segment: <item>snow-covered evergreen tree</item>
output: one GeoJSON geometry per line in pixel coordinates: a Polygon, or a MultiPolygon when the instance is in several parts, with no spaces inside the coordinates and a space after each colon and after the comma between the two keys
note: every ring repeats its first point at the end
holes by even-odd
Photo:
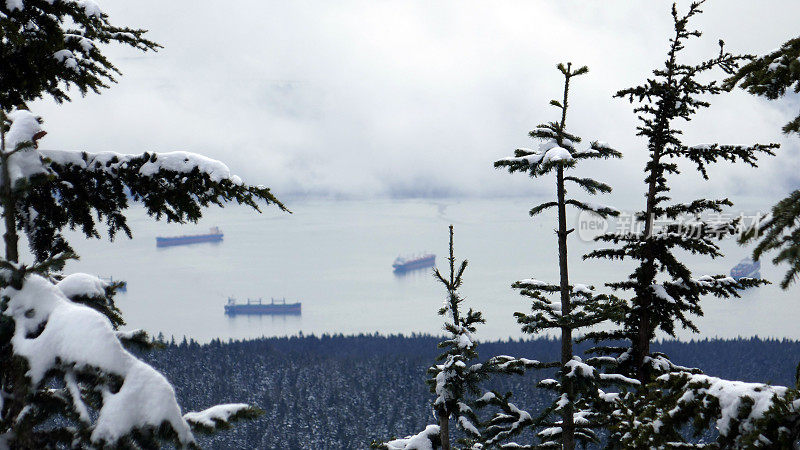
{"type": "MultiPolygon", "coordinates": [[[[477,350],[478,342],[474,335],[477,325],[485,322],[481,313],[471,308],[465,312],[459,306],[465,301],[459,292],[468,262],[464,260],[457,264],[454,254],[453,228],[450,224],[449,231],[449,274],[443,275],[438,269],[434,269],[434,275],[447,291],[447,298],[438,313],[445,317],[444,329],[447,337],[438,345],[445,351],[437,357],[436,363],[428,370],[429,375],[428,384],[435,397],[432,405],[437,424],[429,426],[419,434],[383,443],[376,443],[373,447],[389,450],[420,450],[435,449],[450,450],[452,442],[451,421],[466,436],[458,442],[464,448],[472,448],[473,443],[481,440],[479,420],[474,409],[479,400],[476,395],[480,393],[480,383],[494,374],[522,374],[526,368],[541,366],[538,361],[502,356],[493,356],[483,363],[477,362],[478,356],[477,350]]],[[[483,396],[481,403],[486,404],[483,396]]]]}
{"type": "Polygon", "coordinates": [[[130,235],[125,213],[131,201],[142,201],[149,215],[177,222],[199,220],[202,207],[234,201],[257,208],[260,200],[283,207],[265,187],[246,185],[221,162],[185,152],[132,155],[39,150],[37,141],[44,136],[41,119],[26,109],[24,102],[47,96],[59,101],[69,100],[66,89],[73,87],[84,93],[107,87],[117,69],[102,55],[99,45],[117,41],[145,51],[158,45],[143,38],[144,31],[110,26],[107,17],[92,0],[12,0],[0,3],[0,52],[4,63],[0,69],[0,203],[5,226],[4,254],[0,261],[0,448],[156,448],[163,439],[183,448],[196,446],[192,431],[212,431],[237,418],[251,416],[258,411],[245,404],[218,405],[201,412],[182,413],[170,384],[162,375],[129,352],[124,345],[135,343],[145,346],[149,340],[142,331],[122,332],[118,329],[124,322],[112,299],[118,283],[108,283],[88,274],[59,275],[66,261],[76,256],[63,234],[64,228],[79,229],[88,237],[99,237],[98,224],[103,222],[111,238],[120,231],[130,235]],[[18,247],[18,232],[26,234],[34,260],[22,263],[18,247]]]}
{"type": "MultiPolygon", "coordinates": [[[[773,154],[776,144],[744,146],[711,144],[690,146],[683,144],[677,121],[688,121],[698,110],[709,106],[707,97],[724,91],[717,81],[699,81],[700,77],[717,69],[728,75],[734,73],[743,57],[726,53],[721,40],[719,55],[693,66],[680,62],[679,57],[687,39],[700,36],[700,32],[687,27],[691,18],[700,12],[703,1],[691,3],[686,14],[680,15],[673,3],[674,32],[664,67],[653,71],[653,76],[643,85],[619,91],[616,96],[638,102],[634,110],[641,122],[637,134],[647,139],[648,160],[645,167],[646,198],[645,209],[636,214],[637,226],[627,232],[602,235],[598,240],[613,243],[616,247],[590,252],[588,258],[630,259],[638,264],[627,280],[606,284],[613,289],[630,293],[630,300],[616,330],[589,333],[595,341],[628,341],[628,347],[606,346],[597,348],[596,352],[616,358],[620,374],[640,380],[641,388],[622,397],[617,404],[610,442],[614,448],[660,447],[666,441],[670,447],[690,446],[681,432],[682,421],[663,419],[659,406],[668,397],[689,399],[698,392],[692,388],[717,383],[697,370],[674,365],[665,355],[649,351],[657,330],[673,336],[677,325],[697,332],[691,316],[703,314],[699,302],[703,294],[723,298],[738,297],[738,289],[760,285],[762,280],[746,279],[736,280],[724,275],[694,277],[689,267],[681,261],[681,253],[687,252],[714,258],[722,256],[717,241],[736,232],[739,220],[703,220],[702,214],[718,214],[733,204],[727,199],[699,199],[686,203],[672,202],[667,178],[680,173],[676,160],[684,159],[694,164],[703,179],[708,179],[707,166],[718,161],[741,162],[755,167],[759,156],[773,154]],[[675,390],[667,389],[660,383],[670,383],[675,390]]],[[[739,398],[734,389],[725,395],[739,398]]]]}
{"type": "MultiPolygon", "coordinates": [[[[625,445],[674,448],[800,448],[800,370],[795,386],[787,387],[727,380],[703,375],[674,371],[658,377],[647,395],[648,407],[632,418],[636,426],[630,426],[622,441],[625,445]],[[717,429],[718,435],[714,442],[686,443],[682,431],[692,428],[697,438],[713,426],[717,429]]],[[[775,205],[769,215],[751,226],[741,238],[741,242],[759,240],[754,252],[755,259],[772,250],[778,251],[772,262],[789,264],[789,269],[780,284],[785,290],[796,278],[800,270],[800,190],[796,190],[775,205]]],[[[738,83],[752,94],[764,96],[773,100],[785,95],[787,88],[800,93],[800,37],[785,43],[778,49],[745,65],[726,81],[726,88],[732,88],[738,83]]],[[[800,133],[800,114],[782,128],[786,134],[800,133]]]]}
{"type": "Polygon", "coordinates": [[[96,2],[92,0],[9,0],[0,3],[0,53],[3,63],[0,67],[0,109],[7,113],[14,107],[42,97],[49,97],[58,102],[69,101],[69,88],[75,88],[82,94],[89,92],[98,92],[112,82],[119,71],[102,52],[104,44],[115,43],[129,46],[143,51],[157,50],[159,45],[145,38],[146,30],[114,26],[96,2]]]}
{"type": "MultiPolygon", "coordinates": [[[[785,289],[798,278],[800,271],[800,187],[772,207],[771,213],[759,225],[758,229],[752,228],[741,240],[747,242],[759,238],[753,256],[757,260],[765,253],[775,250],[777,254],[773,257],[773,264],[787,264],[789,268],[780,285],[785,289]]],[[[795,98],[800,92],[800,36],[786,42],[778,49],[754,60],[745,65],[732,77],[728,79],[726,87],[733,88],[737,83],[752,94],[762,96],[774,100],[787,95],[787,89],[795,98]]],[[[800,112],[796,117],[783,127],[783,133],[800,135],[800,112]]]]}
{"type": "Polygon", "coordinates": [[[573,334],[576,330],[603,322],[620,311],[619,301],[611,296],[594,294],[593,288],[580,284],[571,284],[569,277],[567,237],[575,229],[567,229],[567,205],[603,217],[619,214],[614,208],[597,205],[568,197],[566,183],[571,181],[591,195],[611,192],[611,187],[592,178],[584,178],[565,174],[581,160],[603,158],[620,158],[621,154],[604,143],[595,141],[585,150],[577,149],[581,139],[566,130],[570,82],[572,78],[589,72],[586,66],[575,69],[569,63],[556,66],[565,78],[562,100],[552,100],[551,104],[560,110],[560,120],[541,125],[530,133],[531,137],[540,141],[538,150],[516,149],[515,156],[497,161],[495,167],[528,174],[532,177],[541,177],[555,172],[556,199],[536,206],[529,212],[532,217],[550,208],[557,208],[557,230],[560,283],[553,284],[533,279],[518,281],[512,286],[532,301],[532,314],[516,313],[517,318],[526,333],[537,333],[550,329],[558,329],[561,333],[561,360],[545,366],[558,368],[556,379],[546,379],[539,383],[539,387],[556,391],[556,401],[536,418],[521,410],[494,392],[483,400],[500,408],[500,413],[488,421],[483,443],[490,446],[497,445],[530,426],[536,427],[540,442],[521,448],[540,448],[559,447],[572,450],[578,442],[585,444],[598,441],[592,429],[599,427],[601,415],[592,409],[592,404],[603,401],[601,386],[613,381],[621,381],[621,377],[599,373],[597,366],[600,360],[584,361],[573,352],[573,334]],[[558,295],[559,301],[552,302],[547,295],[558,295]]]}
{"type": "Polygon", "coordinates": [[[742,57],[726,52],[721,41],[719,55],[695,65],[684,64],[678,59],[687,39],[700,36],[700,32],[688,27],[689,19],[701,12],[702,0],[691,4],[686,14],[680,15],[673,3],[674,30],[664,67],[653,71],[653,77],[643,85],[619,91],[615,96],[638,102],[634,110],[641,122],[637,134],[647,139],[648,160],[645,167],[646,199],[645,208],[636,214],[637,227],[626,233],[608,233],[597,239],[617,246],[591,252],[586,258],[630,259],[638,264],[627,280],[606,284],[613,289],[631,293],[630,305],[617,331],[599,332],[592,336],[599,340],[630,341],[629,348],[606,348],[607,353],[616,355],[627,374],[645,383],[651,380],[651,376],[669,369],[671,364],[661,355],[651,355],[650,344],[657,329],[673,336],[677,325],[697,332],[690,316],[703,314],[698,301],[703,294],[721,297],[738,296],[738,289],[761,284],[759,280],[743,279],[738,282],[724,275],[694,277],[691,270],[680,259],[680,250],[713,258],[721,256],[717,241],[734,233],[740,219],[721,221],[703,220],[700,215],[719,213],[732,204],[728,199],[699,199],[684,203],[672,201],[667,177],[681,173],[675,160],[684,159],[695,165],[702,179],[708,179],[707,165],[721,161],[740,162],[755,167],[759,155],[772,155],[777,144],[744,146],[712,144],[688,146],[682,143],[677,121],[688,121],[698,110],[709,106],[707,97],[724,91],[717,81],[698,81],[700,76],[716,69],[728,74],[734,73],[742,57]]]}

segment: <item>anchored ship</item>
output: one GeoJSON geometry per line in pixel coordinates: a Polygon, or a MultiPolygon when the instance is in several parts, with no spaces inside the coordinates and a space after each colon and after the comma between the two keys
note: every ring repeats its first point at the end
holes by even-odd
{"type": "Polygon", "coordinates": [[[189,235],[170,237],[156,237],[156,241],[157,247],[162,247],[182,245],[187,245],[205,242],[218,242],[223,240],[223,232],[217,227],[212,227],[207,234],[189,235]]]}
{"type": "Polygon", "coordinates": [[[730,270],[730,276],[736,280],[743,278],[754,278],[759,279],[761,278],[760,271],[761,265],[760,261],[754,261],[746,257],[730,270]]]}
{"type": "Polygon", "coordinates": [[[250,315],[260,315],[264,314],[275,315],[301,315],[301,302],[291,303],[287,303],[284,297],[281,303],[276,303],[275,299],[271,299],[270,303],[263,302],[262,299],[254,300],[247,299],[246,303],[237,303],[235,299],[229,297],[224,309],[226,315],[235,315],[239,314],[250,315]]]}
{"type": "Polygon", "coordinates": [[[397,257],[392,265],[394,272],[399,273],[419,269],[431,267],[435,266],[435,255],[426,253],[422,255],[411,257],[397,257]]]}

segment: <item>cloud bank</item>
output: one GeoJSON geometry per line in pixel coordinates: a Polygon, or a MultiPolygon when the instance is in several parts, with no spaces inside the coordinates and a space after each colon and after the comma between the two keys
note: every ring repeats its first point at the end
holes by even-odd
{"type": "MultiPolygon", "coordinates": [[[[372,197],[377,196],[411,197],[533,195],[551,191],[547,183],[532,183],[522,175],[511,176],[494,170],[491,162],[531,143],[526,132],[557,115],[547,101],[560,96],[561,78],[554,65],[567,61],[590,66],[591,72],[577,81],[572,92],[568,128],[586,140],[606,140],[626,154],[622,162],[598,163],[594,175],[611,182],[621,203],[640,203],[644,158],[643,141],[635,136],[636,120],[627,101],[611,99],[616,90],[641,83],[663,61],[671,29],[668,2],[588,1],[491,2],[273,1],[104,0],[101,5],[117,24],[147,28],[164,50],[143,56],[126,49],[110,48],[108,52],[124,74],[118,84],[99,96],[93,95],[59,106],[45,100],[31,106],[46,119],[45,147],[128,152],[189,150],[225,161],[248,182],[268,185],[280,196],[372,197]]],[[[678,194],[777,196],[798,185],[798,139],[781,137],[780,128],[798,110],[798,101],[768,102],[739,91],[719,98],[684,128],[687,142],[747,143],[776,141],[785,144],[779,157],[764,162],[759,171],[722,165],[711,170],[712,181],[699,185],[694,176],[678,182],[678,194]]],[[[692,62],[715,54],[719,37],[734,51],[761,54],[796,35],[800,4],[790,1],[711,0],[695,24],[705,34],[688,47],[685,57],[692,62]]]]}

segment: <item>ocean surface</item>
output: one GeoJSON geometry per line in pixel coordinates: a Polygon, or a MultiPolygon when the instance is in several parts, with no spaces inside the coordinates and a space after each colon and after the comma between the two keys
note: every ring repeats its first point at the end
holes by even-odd
{"type": "MultiPolygon", "coordinates": [[[[527,213],[535,202],[530,199],[419,200],[305,200],[288,202],[292,215],[267,206],[261,215],[246,207],[209,208],[198,224],[179,225],[153,221],[136,205],[129,215],[134,238],[118,237],[115,241],[86,239],[73,232],[69,237],[82,259],[67,265],[66,273],[82,271],[127,282],[127,291],[116,296],[129,328],[140,328],[180,339],[184,336],[203,342],[219,337],[224,340],[282,335],[336,333],[441,333],[443,319],[436,314],[447,294],[428,269],[399,276],[393,273],[391,265],[395,257],[428,251],[436,254],[439,269],[447,270],[448,225],[454,224],[456,259],[469,259],[462,290],[467,306],[483,312],[487,322],[477,330],[480,339],[497,339],[522,336],[512,313],[529,310],[527,302],[510,288],[511,282],[526,278],[554,281],[558,279],[554,216],[545,214],[533,219],[527,213]],[[239,299],[275,298],[302,302],[302,316],[226,316],[222,311],[228,297],[239,299]],[[224,231],[224,242],[156,248],[155,237],[202,233],[217,225],[224,231]]],[[[703,301],[705,316],[696,320],[702,334],[680,332],[679,338],[754,336],[800,338],[800,290],[797,286],[783,292],[776,284],[743,292],[741,299],[721,300],[710,298],[703,301]]],[[[571,281],[601,287],[603,282],[626,278],[631,266],[620,262],[581,260],[582,255],[597,245],[570,234],[571,281]]],[[[721,243],[726,256],[715,260],[687,256],[695,275],[725,273],[750,252],[730,239],[721,243]]],[[[778,282],[785,270],[763,261],[762,276],[778,282]]]]}

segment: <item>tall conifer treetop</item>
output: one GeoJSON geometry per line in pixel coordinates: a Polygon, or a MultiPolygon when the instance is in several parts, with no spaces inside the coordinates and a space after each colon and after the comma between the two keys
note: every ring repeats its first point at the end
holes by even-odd
{"type": "Polygon", "coordinates": [[[671,200],[668,177],[680,174],[676,160],[687,160],[695,165],[702,179],[708,179],[707,165],[722,161],[739,162],[755,167],[759,155],[772,155],[778,144],[732,145],[709,144],[689,146],[683,143],[677,121],[687,121],[702,108],[709,107],[708,97],[724,91],[718,80],[698,81],[700,76],[712,71],[719,71],[730,76],[744,57],[725,52],[723,41],[719,41],[720,52],[714,57],[696,64],[682,63],[679,58],[687,40],[702,35],[688,26],[690,19],[701,12],[702,0],[691,4],[686,14],[681,15],[673,3],[672,12],[674,31],[663,68],[655,69],[651,77],[642,85],[618,91],[616,97],[638,103],[633,110],[640,122],[636,134],[647,139],[648,160],[645,166],[646,201],[645,208],[637,213],[637,220],[643,225],[640,230],[602,235],[598,240],[613,243],[617,247],[593,251],[584,257],[592,258],[627,259],[636,261],[637,267],[627,280],[606,284],[613,289],[630,292],[632,296],[629,308],[619,330],[591,334],[597,340],[629,340],[631,348],[606,348],[601,351],[617,354],[626,374],[647,383],[652,373],[669,370],[670,366],[661,355],[650,355],[650,343],[658,329],[673,337],[677,326],[697,331],[691,317],[703,314],[699,303],[701,296],[738,297],[739,288],[759,285],[761,280],[743,279],[738,282],[724,275],[694,277],[689,267],[681,261],[678,250],[714,258],[722,256],[717,241],[735,232],[740,219],[729,221],[707,221],[700,218],[702,214],[717,214],[733,204],[727,199],[700,199],[683,203],[671,200]]]}
{"type": "Polygon", "coordinates": [[[474,407],[485,406],[489,393],[479,398],[480,384],[494,374],[522,374],[526,368],[542,367],[538,361],[506,356],[492,356],[482,363],[478,361],[476,332],[477,325],[485,322],[481,313],[470,308],[465,313],[461,306],[464,300],[459,291],[463,283],[463,276],[468,264],[466,259],[457,264],[454,252],[453,226],[449,225],[449,242],[448,273],[442,274],[437,267],[433,275],[447,289],[447,298],[438,313],[445,318],[444,329],[446,336],[437,346],[445,351],[437,357],[436,363],[427,370],[430,377],[427,381],[434,398],[432,405],[438,424],[429,426],[418,434],[385,442],[374,442],[371,447],[389,450],[406,450],[435,449],[450,450],[453,443],[450,423],[451,419],[465,437],[456,442],[457,448],[469,449],[482,440],[480,423],[474,407]]]}
{"type": "Polygon", "coordinates": [[[533,314],[515,313],[524,332],[532,334],[551,329],[561,330],[561,360],[542,367],[558,367],[556,379],[543,380],[538,386],[555,392],[555,401],[538,416],[522,411],[509,401],[509,396],[493,392],[482,401],[499,408],[499,413],[487,422],[483,443],[489,446],[499,445],[530,427],[535,429],[540,442],[535,444],[508,443],[504,444],[518,448],[541,448],[560,447],[571,450],[578,443],[595,443],[599,441],[593,429],[601,426],[602,414],[592,410],[591,404],[604,401],[605,396],[600,388],[625,378],[599,373],[600,360],[584,361],[573,353],[573,331],[603,322],[620,311],[619,300],[607,295],[597,295],[590,286],[570,283],[567,261],[567,237],[574,230],[567,227],[566,207],[570,206],[604,217],[618,214],[617,209],[583,201],[567,195],[566,182],[572,182],[591,195],[611,192],[611,186],[591,178],[583,178],[565,174],[582,160],[602,158],[620,158],[621,154],[603,142],[593,141],[586,150],[579,150],[580,138],[566,130],[570,83],[573,78],[588,73],[586,65],[573,70],[571,63],[557,65],[565,80],[562,99],[549,102],[560,110],[560,120],[540,125],[528,134],[540,142],[538,150],[516,149],[514,157],[497,160],[495,167],[528,174],[535,178],[555,174],[556,199],[536,206],[530,210],[530,215],[535,216],[550,208],[557,208],[557,230],[560,283],[553,284],[533,279],[518,281],[511,286],[532,302],[533,314]],[[560,301],[552,302],[547,295],[558,295],[560,301]]]}

